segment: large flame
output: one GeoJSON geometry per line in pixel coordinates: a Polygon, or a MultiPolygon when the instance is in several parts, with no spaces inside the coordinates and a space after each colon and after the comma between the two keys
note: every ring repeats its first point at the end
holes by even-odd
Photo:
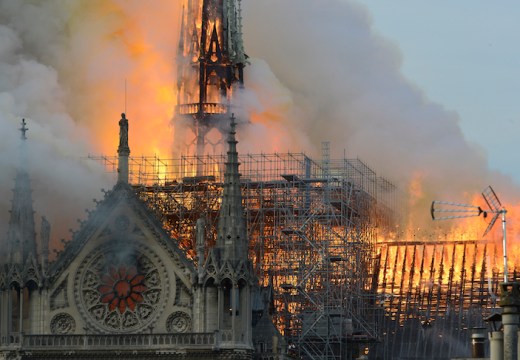
{"type": "Polygon", "coordinates": [[[180,6],[177,2],[159,2],[151,6],[138,2],[122,3],[118,1],[91,1],[79,3],[67,23],[70,35],[66,40],[67,62],[63,61],[57,65],[68,93],[67,99],[69,111],[78,122],[87,126],[95,139],[94,144],[97,150],[104,153],[114,153],[117,145],[117,119],[121,112],[126,112],[130,122],[130,145],[132,153],[139,154],[160,153],[166,155],[170,154],[173,130],[170,123],[176,101],[175,86],[175,60],[173,56],[179,28],[180,6]],[[92,26],[95,18],[96,25],[92,26]],[[162,31],[155,31],[161,27],[162,31]]]}

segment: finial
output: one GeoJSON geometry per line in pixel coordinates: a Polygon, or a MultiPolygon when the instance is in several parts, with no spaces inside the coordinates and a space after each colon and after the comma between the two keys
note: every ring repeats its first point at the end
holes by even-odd
{"type": "Polygon", "coordinates": [[[27,138],[26,133],[28,130],[28,128],[26,126],[26,120],[24,119],[22,119],[22,126],[19,130],[21,131],[21,138],[22,140],[26,140],[27,138]]]}
{"type": "Polygon", "coordinates": [[[235,120],[236,120],[234,113],[232,113],[230,120],[231,120],[231,124],[230,122],[231,127],[231,131],[232,133],[236,133],[235,128],[236,128],[236,124],[235,120]]]}

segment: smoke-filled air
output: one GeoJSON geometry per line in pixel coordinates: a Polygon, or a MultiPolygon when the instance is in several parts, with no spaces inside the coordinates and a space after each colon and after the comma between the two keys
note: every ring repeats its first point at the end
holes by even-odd
{"type": "MultiPolygon", "coordinates": [[[[400,73],[402,56],[397,46],[374,32],[369,12],[355,0],[242,0],[244,46],[250,60],[244,75],[245,89],[233,100],[242,123],[237,133],[240,152],[304,151],[319,158],[322,141],[331,141],[332,157],[359,157],[382,176],[398,184],[404,196],[406,226],[412,228],[434,227],[428,211],[432,199],[464,202],[480,201],[479,192],[488,185],[492,184],[513,217],[519,193],[508,177],[488,170],[486,155],[478,145],[467,142],[458,125],[458,115],[425,97],[422,91],[400,73]]],[[[180,25],[181,1],[163,0],[48,0],[39,2],[0,0],[0,140],[1,228],[6,234],[15,171],[18,160],[21,118],[25,118],[29,127],[27,143],[32,154],[29,165],[36,216],[45,215],[53,226],[53,244],[60,237],[68,237],[68,228],[78,228],[75,218],[84,218],[84,209],[93,207],[92,199],[101,197],[100,188],[111,188],[115,179],[105,173],[101,163],[87,159],[88,154],[114,155],[117,148],[118,119],[123,111],[129,120],[131,155],[180,156],[172,140],[187,132],[172,122],[176,98],[176,52],[180,25]]]]}

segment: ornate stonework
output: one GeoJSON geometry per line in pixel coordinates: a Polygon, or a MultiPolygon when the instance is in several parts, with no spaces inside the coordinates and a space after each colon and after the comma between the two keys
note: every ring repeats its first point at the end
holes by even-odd
{"type": "Polygon", "coordinates": [[[75,299],[81,314],[88,323],[102,332],[119,332],[144,331],[157,320],[165,307],[169,291],[169,283],[165,269],[159,257],[148,247],[142,244],[135,244],[116,242],[95,248],[84,260],[80,266],[75,277],[75,299]]]}
{"type": "Polygon", "coordinates": [[[173,333],[180,333],[189,332],[191,329],[191,318],[186,312],[178,311],[171,314],[168,318],[166,322],[166,328],[168,332],[173,333]]]}
{"type": "Polygon", "coordinates": [[[57,313],[52,319],[50,325],[51,333],[56,335],[60,335],[71,334],[75,332],[76,324],[74,318],[70,315],[66,313],[57,313]]]}
{"type": "Polygon", "coordinates": [[[61,308],[65,308],[69,306],[69,303],[67,293],[67,291],[68,275],[56,288],[52,293],[50,296],[50,306],[51,310],[56,310],[61,308]]]}

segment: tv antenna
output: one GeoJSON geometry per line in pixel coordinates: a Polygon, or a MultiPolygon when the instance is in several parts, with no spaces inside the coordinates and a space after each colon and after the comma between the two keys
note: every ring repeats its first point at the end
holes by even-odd
{"type": "Polygon", "coordinates": [[[433,220],[442,220],[473,217],[482,215],[484,219],[488,217],[488,215],[493,215],[483,235],[485,237],[493,227],[497,219],[501,216],[502,220],[502,230],[503,240],[502,238],[504,268],[503,272],[504,276],[504,283],[508,282],[507,248],[506,235],[506,210],[501,203],[498,198],[492,187],[489,186],[483,190],[482,195],[489,209],[484,211],[480,206],[441,201],[432,201],[430,212],[433,220]]]}

